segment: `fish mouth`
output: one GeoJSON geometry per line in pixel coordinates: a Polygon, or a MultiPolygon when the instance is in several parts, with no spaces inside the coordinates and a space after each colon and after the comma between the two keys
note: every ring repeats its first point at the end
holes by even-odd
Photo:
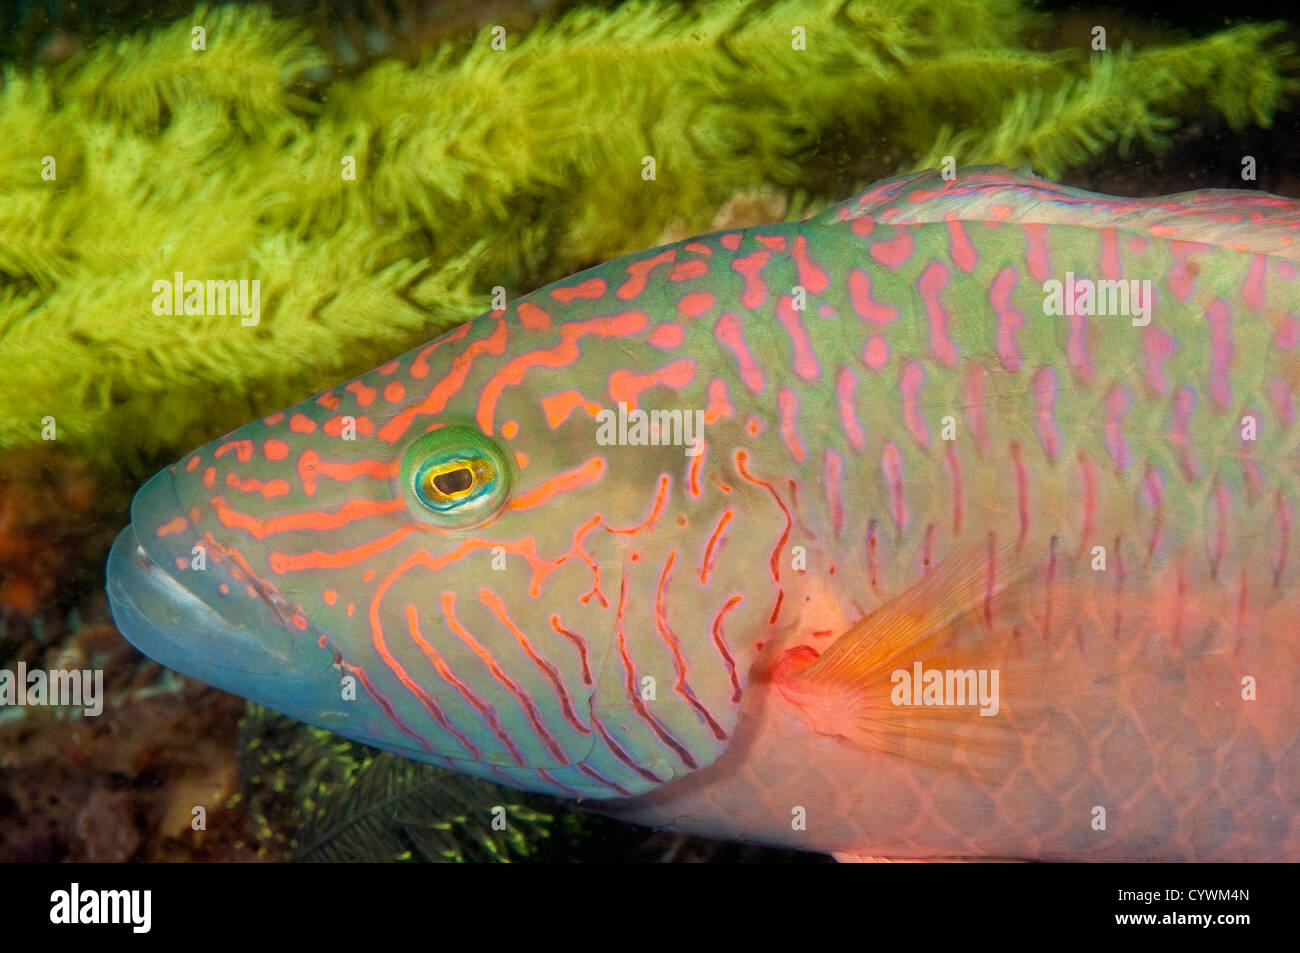
{"type": "MultiPolygon", "coordinates": [[[[300,678],[311,676],[330,664],[326,652],[309,652],[305,643],[311,636],[305,631],[296,638],[270,618],[230,619],[177,578],[161,555],[156,558],[137,536],[137,525],[155,525],[166,520],[169,514],[182,513],[169,471],[163,470],[144,485],[132,501],[132,521],[117,537],[108,556],[106,588],[114,621],[124,637],[141,652],[164,666],[221,688],[244,685],[249,675],[300,678]]],[[[220,571],[214,568],[202,573],[188,572],[210,587],[220,571]]],[[[178,550],[179,541],[169,549],[168,556],[189,551],[188,541],[178,550]]],[[[238,615],[252,615],[248,606],[231,605],[238,615]]]]}

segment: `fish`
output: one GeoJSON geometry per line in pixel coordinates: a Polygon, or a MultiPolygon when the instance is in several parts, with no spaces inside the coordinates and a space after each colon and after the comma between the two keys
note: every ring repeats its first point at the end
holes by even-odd
{"type": "Polygon", "coordinates": [[[519,297],[348,382],[240,428],[184,456],[141,486],[107,562],[107,591],[118,629],[139,651],[173,670],[379,749],[652,827],[831,854],[841,860],[1300,860],[1300,559],[1294,550],[1300,464],[1300,202],[1260,192],[1205,190],[1142,200],[1089,193],[1004,167],[975,167],[892,177],[801,221],[714,232],[608,262],[519,297]]]}

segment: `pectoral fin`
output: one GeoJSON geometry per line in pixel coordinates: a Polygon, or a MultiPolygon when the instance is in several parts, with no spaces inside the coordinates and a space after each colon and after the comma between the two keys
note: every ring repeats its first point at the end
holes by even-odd
{"type": "Polygon", "coordinates": [[[1017,546],[1013,538],[999,542],[990,536],[985,542],[959,549],[910,587],[849,628],[820,657],[807,647],[790,651],[774,671],[774,682],[784,698],[801,712],[813,730],[865,747],[943,765],[956,758],[975,764],[981,754],[995,756],[1011,727],[1004,715],[1009,694],[1019,715],[1037,707],[1064,682],[1043,652],[1016,641],[1011,623],[1032,600],[1031,593],[1045,591],[1051,564],[1049,544],[1017,546]]]}

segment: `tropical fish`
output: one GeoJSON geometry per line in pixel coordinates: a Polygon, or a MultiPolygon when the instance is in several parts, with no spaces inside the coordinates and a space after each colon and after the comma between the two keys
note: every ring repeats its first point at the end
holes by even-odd
{"type": "Polygon", "coordinates": [[[1098,196],[997,167],[891,178],[804,221],[713,233],[610,262],[526,295],[364,375],[195,450],[145,483],[108,561],[108,591],[121,632],[143,652],[170,668],[376,747],[649,825],[859,858],[1300,859],[1300,558],[1293,539],[1300,479],[1295,399],[1300,372],[1300,203],[1256,192],[1204,191],[1147,200],[1098,196]]]}

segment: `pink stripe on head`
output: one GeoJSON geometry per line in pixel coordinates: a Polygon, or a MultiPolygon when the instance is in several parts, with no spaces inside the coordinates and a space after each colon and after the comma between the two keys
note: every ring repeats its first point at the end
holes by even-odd
{"type": "Polygon", "coordinates": [[[904,498],[904,481],[902,463],[902,456],[897,446],[892,441],[886,443],[882,452],[881,467],[888,491],[890,503],[890,514],[897,528],[902,532],[911,520],[904,498]]]}
{"type": "MultiPolygon", "coordinates": [[[[499,368],[480,390],[476,420],[485,434],[493,434],[495,407],[505,388],[519,385],[530,370],[537,367],[558,368],[570,366],[580,355],[579,340],[586,336],[609,338],[623,337],[641,332],[649,322],[647,315],[639,311],[627,311],[618,314],[598,316],[584,321],[565,324],[560,327],[561,342],[553,347],[520,352],[499,368]]],[[[401,437],[416,416],[440,414],[449,399],[463,386],[477,356],[482,353],[500,356],[506,349],[506,325],[502,321],[490,337],[475,341],[456,359],[447,375],[434,386],[420,406],[407,409],[387,423],[380,432],[381,439],[392,442],[401,437]]]]}
{"type": "Polygon", "coordinates": [[[1085,315],[1077,313],[1069,317],[1070,327],[1067,344],[1067,357],[1079,378],[1086,383],[1091,381],[1095,374],[1095,368],[1088,348],[1087,339],[1088,322],[1085,315]]]}
{"type": "Polygon", "coordinates": [[[1163,495],[1166,479],[1162,470],[1158,467],[1148,466],[1144,475],[1140,494],[1145,506],[1154,509],[1160,505],[1163,495]]]}
{"type": "Polygon", "coordinates": [[[724,312],[719,318],[715,326],[715,335],[721,343],[729,349],[736,358],[742,382],[754,393],[761,393],[765,387],[765,379],[753,358],[743,338],[742,326],[738,315],[734,312],[724,312]]]}
{"type": "Polygon", "coordinates": [[[654,328],[647,340],[651,346],[661,349],[671,349],[680,346],[684,338],[684,330],[680,325],[669,323],[663,323],[654,328]]]}
{"type": "Polygon", "coordinates": [[[807,381],[815,381],[820,375],[820,366],[811,348],[806,330],[803,324],[802,313],[793,307],[794,298],[789,295],[781,295],[778,300],[776,311],[778,319],[789,335],[793,350],[793,365],[796,374],[807,381]]]}
{"type": "Polygon", "coordinates": [[[708,391],[708,404],[705,414],[705,422],[711,424],[723,418],[734,416],[734,409],[729,398],[729,391],[724,380],[714,377],[710,383],[708,391]]]}
{"type": "Polygon", "coordinates": [[[641,374],[619,368],[610,373],[608,384],[608,388],[611,399],[618,403],[626,403],[630,411],[636,409],[640,392],[654,387],[665,386],[679,391],[693,382],[696,371],[696,364],[694,360],[682,358],[649,373],[641,374]]]}
{"type": "Polygon", "coordinates": [[[1158,327],[1149,326],[1144,328],[1143,351],[1147,366],[1147,375],[1149,383],[1157,393],[1163,395],[1168,392],[1170,385],[1164,371],[1164,362],[1176,351],[1176,343],[1170,335],[1158,327]]]}
{"type": "Polygon", "coordinates": [[[917,408],[920,391],[925,379],[924,367],[915,362],[908,362],[904,367],[900,382],[902,397],[904,422],[907,429],[923,448],[929,445],[930,436],[926,425],[917,408]]]}
{"type": "Polygon", "coordinates": [[[516,310],[522,326],[526,329],[540,331],[549,328],[551,321],[551,316],[545,311],[531,302],[520,302],[516,310]]]}
{"type": "Polygon", "coordinates": [[[946,455],[946,460],[952,480],[953,504],[953,536],[960,536],[964,519],[964,486],[963,473],[959,454],[955,443],[949,443],[946,455]]]}
{"type": "Polygon", "coordinates": [[[550,293],[552,297],[563,303],[568,303],[578,299],[593,299],[601,297],[606,293],[606,284],[603,278],[591,278],[575,286],[552,289],[550,293]]]}
{"type": "Polygon", "coordinates": [[[789,388],[781,387],[778,393],[778,404],[780,416],[780,432],[783,440],[790,452],[796,463],[802,463],[806,457],[806,452],[798,434],[797,416],[799,404],[799,399],[797,394],[789,388]]]}
{"type": "Polygon", "coordinates": [[[1300,317],[1294,314],[1290,314],[1279,324],[1274,334],[1273,343],[1279,350],[1288,351],[1300,343],[1300,317]]]}
{"type": "Polygon", "coordinates": [[[1290,426],[1295,418],[1292,389],[1285,381],[1279,378],[1274,378],[1267,384],[1267,392],[1284,426],[1290,426]]]}
{"type": "Polygon", "coordinates": [[[1116,466],[1121,469],[1127,469],[1132,461],[1132,456],[1122,431],[1122,420],[1129,412],[1132,402],[1131,393],[1122,385],[1116,384],[1105,398],[1105,406],[1108,418],[1105,428],[1105,438],[1108,450],[1116,466]]]}
{"type": "Polygon", "coordinates": [[[948,316],[940,299],[940,292],[949,284],[949,270],[942,262],[934,261],[924,269],[918,281],[918,287],[926,308],[929,325],[929,336],[930,350],[939,361],[952,367],[957,361],[958,353],[948,334],[948,316]]]}
{"type": "Polygon", "coordinates": [[[1178,456],[1186,476],[1190,481],[1199,478],[1201,468],[1191,454],[1190,419],[1197,405],[1197,391],[1189,385],[1181,387],[1175,397],[1172,415],[1172,422],[1169,438],[1171,442],[1179,452],[1178,456]]]}
{"type": "Polygon", "coordinates": [[[699,318],[714,306],[715,298],[713,293],[705,291],[694,291],[683,295],[679,300],[677,306],[682,313],[691,318],[699,318]]]}
{"type": "Polygon", "coordinates": [[[868,272],[854,267],[850,272],[848,282],[851,304],[860,318],[872,324],[887,324],[896,320],[899,314],[898,309],[874,301],[871,296],[871,281],[868,272]]]}
{"type": "Polygon", "coordinates": [[[991,284],[989,298],[998,319],[996,345],[999,358],[1004,368],[1012,373],[1019,370],[1022,358],[1016,336],[1026,319],[1024,313],[1011,306],[1011,297],[1019,280],[1019,272],[1014,268],[1009,266],[1002,269],[991,284]]]}
{"type": "Polygon", "coordinates": [[[844,510],[841,495],[841,482],[843,470],[843,460],[834,450],[828,447],[824,453],[824,485],[826,490],[833,528],[837,534],[841,532],[843,524],[844,510]]]}
{"type": "Polygon", "coordinates": [[[1014,440],[1009,445],[1013,473],[1015,480],[1017,492],[1017,503],[1019,526],[1019,544],[1023,545],[1029,529],[1030,513],[1030,499],[1029,476],[1028,471],[1024,463],[1019,442],[1014,440]]]}
{"type": "Polygon", "coordinates": [[[1229,376],[1233,355],[1233,346],[1231,332],[1231,313],[1227,303],[1217,298],[1208,308],[1207,319],[1210,326],[1210,393],[1217,405],[1222,409],[1226,409],[1231,401],[1231,386],[1229,376]]]}
{"type": "Polygon", "coordinates": [[[769,293],[768,286],[761,276],[761,272],[771,259],[771,251],[761,250],[733,260],[732,268],[744,278],[745,282],[740,298],[742,304],[746,309],[754,310],[761,306],[769,293]]]}
{"type": "Polygon", "coordinates": [[[1033,389],[1038,407],[1037,418],[1037,435],[1044,451],[1050,459],[1054,460],[1061,452],[1061,439],[1054,415],[1055,404],[1058,391],[1058,382],[1055,369],[1044,366],[1036,373],[1033,382],[1033,389]]]}
{"type": "Polygon", "coordinates": [[[1117,230],[1113,227],[1104,227],[1099,230],[1101,248],[1100,269],[1102,277],[1106,279],[1116,280],[1121,277],[1121,270],[1119,258],[1118,239],[1117,230]]]}
{"type": "Polygon", "coordinates": [[[1026,236],[1027,244],[1026,260],[1032,277],[1038,282],[1045,282],[1051,272],[1051,263],[1045,240],[1048,228],[1047,224],[1022,224],[1020,227],[1026,236]]]}
{"type": "Polygon", "coordinates": [[[657,266],[674,262],[676,253],[674,247],[670,247],[654,255],[631,263],[625,267],[630,278],[614,294],[624,301],[629,301],[639,296],[646,288],[650,274],[657,266]]]}
{"type": "Polygon", "coordinates": [[[345,386],[345,390],[353,394],[359,407],[368,407],[374,400],[377,395],[377,389],[365,385],[361,380],[354,380],[345,386]]]}
{"type": "Polygon", "coordinates": [[[974,270],[978,263],[978,255],[965,232],[962,221],[950,219],[947,223],[950,239],[950,256],[955,264],[963,271],[968,273],[974,270]]]}
{"type": "Polygon", "coordinates": [[[846,366],[841,368],[837,382],[837,393],[839,404],[841,425],[852,449],[860,453],[864,447],[865,439],[862,427],[857,415],[855,400],[855,393],[858,380],[855,372],[846,366]]]}
{"type": "Polygon", "coordinates": [[[874,335],[869,339],[861,357],[864,364],[877,371],[881,370],[888,363],[890,350],[889,345],[885,338],[879,335],[874,335]]]}
{"type": "Polygon", "coordinates": [[[1180,301],[1186,302],[1193,294],[1195,287],[1195,280],[1200,271],[1200,264],[1191,260],[1192,255],[1206,252],[1210,248],[1202,243],[1171,240],[1169,246],[1172,262],[1168,278],[1168,284],[1175,297],[1180,301]]]}
{"type": "Polygon", "coordinates": [[[708,262],[701,259],[695,259],[677,263],[669,276],[670,281],[679,282],[704,277],[708,271],[708,262]]]}
{"type": "Polygon", "coordinates": [[[792,252],[796,265],[798,277],[798,283],[809,292],[813,294],[821,294],[828,288],[829,284],[827,273],[812,260],[807,251],[807,241],[804,235],[799,235],[795,240],[792,252]]]}
{"type": "Polygon", "coordinates": [[[1086,451],[1080,450],[1078,456],[1080,489],[1081,487],[1082,507],[1080,537],[1085,542],[1092,539],[1097,507],[1097,474],[1095,465],[1086,451]]]}
{"type": "Polygon", "coordinates": [[[1248,307],[1252,310],[1258,312],[1263,310],[1265,301],[1265,273],[1267,266],[1268,256],[1261,254],[1254,254],[1252,259],[1242,291],[1242,297],[1248,307]]]}
{"type": "Polygon", "coordinates": [[[906,228],[896,230],[896,235],[892,239],[874,242],[870,247],[870,253],[880,264],[892,270],[896,270],[906,263],[915,250],[915,244],[911,233],[906,228]]]}

